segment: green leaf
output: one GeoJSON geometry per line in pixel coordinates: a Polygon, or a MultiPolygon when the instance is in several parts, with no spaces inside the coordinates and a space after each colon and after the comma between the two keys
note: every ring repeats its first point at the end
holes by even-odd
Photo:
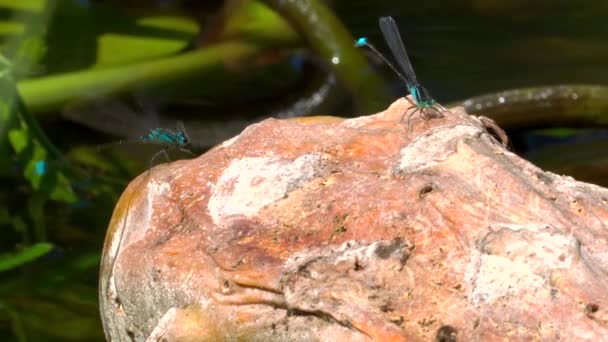
{"type": "Polygon", "coordinates": [[[45,56],[47,51],[47,47],[45,39],[46,31],[46,26],[52,6],[46,6],[47,1],[41,0],[10,1],[4,0],[0,0],[0,9],[3,9],[7,14],[0,19],[0,33],[3,37],[0,49],[5,56],[13,62],[12,72],[15,78],[19,79],[39,72],[41,68],[41,61],[45,56]]]}
{"type": "MultiPolygon", "coordinates": [[[[12,117],[12,113],[9,106],[5,100],[1,100],[3,101],[0,101],[0,121],[3,121],[2,125],[5,125],[11,121],[12,117]]],[[[0,77],[3,77],[5,75],[0,74],[0,77]]]]}
{"type": "MultiPolygon", "coordinates": [[[[51,199],[68,203],[74,203],[78,200],[71,186],[69,179],[62,173],[59,173],[57,169],[53,169],[47,174],[49,177],[49,185],[47,189],[49,196],[51,199]]],[[[43,186],[48,183],[43,182],[43,186]]]]}
{"type": "Polygon", "coordinates": [[[24,168],[24,176],[31,184],[33,188],[37,190],[41,189],[42,179],[45,175],[36,172],[36,161],[42,160],[46,160],[47,156],[46,150],[42,149],[32,138],[27,130],[23,128],[17,128],[9,130],[9,140],[15,151],[19,162],[24,168]]]}
{"type": "Polygon", "coordinates": [[[6,58],[3,54],[0,54],[0,78],[3,78],[10,77],[11,73],[12,65],[11,61],[6,58]]]}
{"type": "Polygon", "coordinates": [[[15,74],[24,76],[38,73],[44,68],[39,65],[39,61],[43,59],[47,52],[47,47],[43,36],[32,35],[22,40],[19,45],[16,52],[15,59],[19,63],[16,63],[15,74]]]}
{"type": "Polygon", "coordinates": [[[130,29],[120,33],[110,32],[99,35],[97,42],[98,47],[97,60],[94,67],[104,67],[132,63],[172,55],[186,48],[191,40],[195,37],[199,30],[197,23],[188,18],[182,17],[159,16],[157,17],[145,17],[135,21],[130,29]]]}
{"type": "Polygon", "coordinates": [[[29,131],[23,128],[9,130],[9,140],[16,152],[19,163],[24,166],[24,176],[30,183],[34,189],[39,190],[47,194],[51,199],[68,203],[73,203],[78,200],[72,188],[69,180],[60,170],[55,164],[47,161],[48,154],[46,150],[29,135],[29,131]],[[40,162],[48,163],[46,172],[41,172],[37,166],[40,162]]]}
{"type": "Polygon", "coordinates": [[[22,129],[13,129],[9,131],[9,140],[14,149],[17,154],[23,153],[30,144],[27,133],[22,129]]]}
{"type": "Polygon", "coordinates": [[[12,35],[23,34],[25,30],[25,25],[22,23],[12,21],[6,22],[7,21],[4,21],[0,22],[0,34],[5,36],[12,35]]]}
{"type": "Polygon", "coordinates": [[[44,7],[46,5],[46,1],[42,0],[22,0],[18,1],[10,0],[0,0],[0,7],[7,9],[26,11],[41,11],[44,7]]]}
{"type": "Polygon", "coordinates": [[[38,258],[45,255],[53,249],[53,245],[49,243],[37,243],[37,244],[27,247],[20,251],[15,253],[10,253],[0,254],[0,272],[10,270],[37,259],[38,258]]]}

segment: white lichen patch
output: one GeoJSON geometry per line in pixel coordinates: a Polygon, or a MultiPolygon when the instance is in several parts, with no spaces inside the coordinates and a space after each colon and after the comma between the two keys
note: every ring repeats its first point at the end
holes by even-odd
{"type": "Polygon", "coordinates": [[[568,268],[571,264],[576,256],[575,251],[577,247],[576,240],[571,237],[561,234],[557,234],[549,232],[539,232],[522,240],[510,242],[506,249],[506,254],[515,254],[515,260],[524,262],[528,264],[542,264],[542,268],[549,269],[568,268]]]}
{"type": "Polygon", "coordinates": [[[531,225],[526,227],[510,228],[503,228],[488,235],[480,246],[480,250],[471,256],[471,262],[467,268],[467,276],[471,281],[472,289],[472,300],[476,305],[482,302],[490,302],[508,296],[520,296],[524,293],[535,293],[538,289],[547,287],[546,281],[553,270],[570,268],[578,254],[578,243],[573,237],[556,231],[547,226],[537,225],[531,225]]]}
{"type": "Polygon", "coordinates": [[[294,160],[279,159],[271,157],[248,157],[234,160],[224,171],[214,187],[208,205],[209,212],[215,224],[219,224],[223,217],[234,215],[242,215],[250,217],[266,206],[286,196],[288,192],[315,177],[321,161],[321,156],[317,153],[302,155],[294,160]]]}
{"type": "Polygon", "coordinates": [[[477,276],[472,294],[472,300],[475,305],[485,302],[491,302],[500,298],[517,295],[523,292],[532,292],[544,286],[544,279],[540,276],[534,273],[528,264],[519,260],[515,261],[503,256],[491,255],[483,254],[481,257],[477,276]]]}
{"type": "Polygon", "coordinates": [[[397,172],[403,172],[408,173],[437,164],[437,163],[446,159],[456,151],[456,146],[455,141],[463,139],[463,137],[473,137],[485,132],[481,126],[464,125],[450,126],[441,126],[429,131],[427,134],[420,136],[405,147],[401,149],[399,163],[397,167],[397,172]]]}

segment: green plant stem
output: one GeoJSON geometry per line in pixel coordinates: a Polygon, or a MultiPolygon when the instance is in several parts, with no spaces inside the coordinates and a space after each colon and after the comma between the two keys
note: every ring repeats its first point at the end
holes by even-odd
{"type": "Polygon", "coordinates": [[[207,74],[213,72],[218,66],[226,61],[241,59],[247,60],[263,50],[265,46],[236,42],[225,42],[202,49],[167,58],[135,64],[104,69],[88,70],[22,81],[18,83],[18,88],[28,109],[32,112],[41,113],[49,113],[54,110],[58,110],[68,103],[90,97],[107,95],[119,93],[144,85],[148,88],[163,87],[173,83],[185,90],[197,83],[203,83],[207,74]]]}
{"type": "Polygon", "coordinates": [[[47,151],[52,159],[56,159],[58,160],[63,159],[63,154],[52,143],[48,137],[44,132],[38,123],[30,113],[18,91],[15,91],[15,96],[16,108],[22,119],[28,128],[32,135],[47,151]]]}
{"type": "Polygon", "coordinates": [[[458,103],[451,104],[450,106],[464,106],[466,111],[471,114],[478,114],[490,117],[505,129],[517,128],[552,127],[569,127],[584,126],[591,127],[608,126],[608,87],[593,85],[559,85],[555,86],[533,87],[510,90],[474,97],[458,103]]]}

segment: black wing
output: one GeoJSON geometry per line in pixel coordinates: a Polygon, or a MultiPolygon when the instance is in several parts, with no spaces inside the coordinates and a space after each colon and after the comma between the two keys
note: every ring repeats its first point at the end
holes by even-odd
{"type": "Polygon", "coordinates": [[[397,63],[400,67],[408,83],[408,86],[416,85],[418,82],[414,70],[406,52],[404,45],[395,20],[392,17],[388,16],[379,18],[379,25],[385,40],[389,47],[397,63]]]}

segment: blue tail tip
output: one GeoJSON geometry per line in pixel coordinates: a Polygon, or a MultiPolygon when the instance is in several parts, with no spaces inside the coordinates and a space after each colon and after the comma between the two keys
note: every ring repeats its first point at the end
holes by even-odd
{"type": "Polygon", "coordinates": [[[362,37],[358,39],[357,40],[355,44],[356,47],[360,47],[366,45],[368,42],[367,37],[362,37]]]}
{"type": "Polygon", "coordinates": [[[40,176],[44,175],[47,171],[47,165],[46,160],[40,160],[35,163],[35,170],[36,174],[40,176]]]}

